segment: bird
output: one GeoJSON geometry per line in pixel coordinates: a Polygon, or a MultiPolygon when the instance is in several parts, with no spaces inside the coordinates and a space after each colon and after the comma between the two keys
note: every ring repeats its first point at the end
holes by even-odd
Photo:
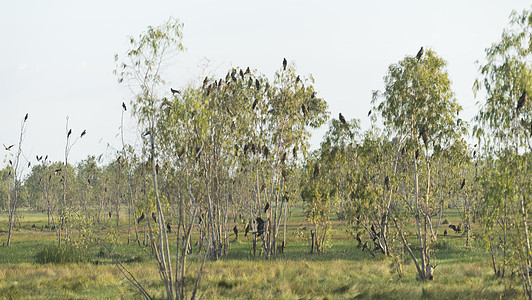
{"type": "Polygon", "coordinates": [[[269,202],[268,204],[267,202],[266,205],[264,209],[264,213],[266,213],[270,206],[269,202]]]}
{"type": "Polygon", "coordinates": [[[86,134],[86,130],[83,130],[83,131],[80,136],[81,138],[86,134]]]}
{"type": "Polygon", "coordinates": [[[296,82],[297,84],[300,80],[300,78],[299,74],[296,78],[296,82]]]}
{"type": "Polygon", "coordinates": [[[236,225],[233,227],[233,231],[236,237],[236,240],[238,240],[238,229],[236,225]]]}
{"type": "Polygon", "coordinates": [[[253,111],[256,107],[258,103],[258,99],[255,99],[252,105],[252,109],[253,111]]]}
{"type": "Polygon", "coordinates": [[[269,148],[265,145],[264,144],[263,150],[263,154],[266,159],[268,159],[269,153],[269,148]]]}
{"type": "Polygon", "coordinates": [[[169,223],[166,224],[167,230],[168,231],[166,232],[171,233],[171,227],[169,223]]]}
{"type": "Polygon", "coordinates": [[[518,101],[517,107],[516,109],[517,114],[519,111],[524,105],[528,97],[527,91],[525,90],[520,97],[518,101]]]}
{"type": "Polygon", "coordinates": [[[316,163],[314,166],[314,177],[317,177],[319,174],[319,170],[320,172],[319,167],[319,165],[316,163]]]}
{"type": "Polygon", "coordinates": [[[6,146],[4,143],[3,145],[6,151],[10,151],[10,150],[14,145],[13,144],[9,146],[6,146]]]}
{"type": "Polygon", "coordinates": [[[464,178],[461,184],[461,188],[459,189],[463,189],[465,185],[466,181],[466,179],[464,178]]]}
{"type": "Polygon", "coordinates": [[[386,188],[389,188],[389,177],[388,174],[385,178],[385,179],[384,183],[386,188]]]}
{"type": "Polygon", "coordinates": [[[175,95],[175,94],[179,94],[182,93],[178,90],[176,90],[172,88],[170,89],[172,94],[175,95]]]}
{"type": "Polygon", "coordinates": [[[424,53],[424,51],[423,47],[421,47],[416,56],[416,59],[419,60],[420,60],[424,53]]]}
{"type": "Polygon", "coordinates": [[[369,117],[371,115],[372,111],[373,110],[369,110],[367,117],[368,116],[369,117]]]}
{"type": "Polygon", "coordinates": [[[72,131],[72,129],[70,129],[67,134],[67,138],[71,135],[72,131]]]}
{"type": "Polygon", "coordinates": [[[311,97],[311,99],[314,99],[316,94],[316,92],[312,92],[311,97]]]}
{"type": "Polygon", "coordinates": [[[152,219],[155,221],[153,222],[157,222],[157,218],[156,217],[155,212],[152,212],[151,217],[152,215],[152,219]]]}
{"type": "Polygon", "coordinates": [[[246,237],[249,232],[250,230],[250,224],[248,223],[245,229],[245,235],[246,237]]]}
{"type": "Polygon", "coordinates": [[[265,228],[264,229],[265,222],[259,217],[257,217],[256,220],[257,224],[258,222],[257,228],[257,232],[256,232],[258,236],[261,236],[263,232],[264,234],[265,228]]]}
{"type": "Polygon", "coordinates": [[[28,162],[28,169],[31,165],[31,162],[28,162]]]}
{"type": "Polygon", "coordinates": [[[27,112],[24,118],[24,121],[27,121],[29,115],[28,114],[27,112]]]}
{"type": "Polygon", "coordinates": [[[342,124],[346,124],[346,121],[343,115],[341,114],[343,113],[339,113],[339,119],[342,124]]]}
{"type": "Polygon", "coordinates": [[[143,219],[144,221],[145,216],[144,212],[143,211],[141,215],[137,220],[137,224],[139,224],[143,219]]]}
{"type": "Polygon", "coordinates": [[[283,71],[286,70],[287,62],[286,58],[283,58],[283,71]]]}
{"type": "Polygon", "coordinates": [[[109,216],[110,219],[112,216],[112,212],[110,210],[108,214],[109,216]]]}
{"type": "Polygon", "coordinates": [[[448,232],[447,234],[447,230],[444,230],[444,236],[447,236],[448,232]]]}
{"type": "Polygon", "coordinates": [[[458,227],[452,224],[448,226],[450,227],[449,228],[453,229],[455,232],[456,233],[462,232],[461,231],[459,225],[458,227]]]}
{"type": "Polygon", "coordinates": [[[123,101],[122,103],[122,109],[123,107],[124,111],[127,111],[127,108],[125,103],[123,101]]]}

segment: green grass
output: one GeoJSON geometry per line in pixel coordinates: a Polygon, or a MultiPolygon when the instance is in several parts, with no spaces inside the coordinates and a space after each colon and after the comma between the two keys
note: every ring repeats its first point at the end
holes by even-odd
{"type": "MultiPolygon", "coordinates": [[[[446,237],[440,236],[431,257],[436,261],[435,280],[431,282],[421,282],[417,280],[415,267],[410,258],[405,255],[404,278],[397,277],[391,259],[378,254],[376,258],[356,247],[356,242],[346,231],[343,223],[334,220],[330,246],[321,254],[310,254],[309,241],[297,237],[294,231],[306,227],[305,236],[309,235],[310,226],[306,223],[300,209],[295,209],[289,225],[285,253],[269,260],[250,254],[250,240],[241,234],[237,242],[231,235],[228,255],[221,260],[206,263],[199,293],[205,299],[434,299],[483,299],[506,298],[511,299],[523,297],[521,287],[493,276],[489,256],[474,240],[469,248],[465,247],[465,237],[451,233],[446,237]]],[[[160,281],[156,265],[150,253],[133,243],[127,244],[127,220],[121,220],[120,236],[117,244],[109,243],[112,253],[101,245],[92,245],[86,249],[86,261],[75,263],[36,263],[37,254],[44,249],[52,249],[57,243],[55,233],[48,230],[40,231],[40,225],[46,224],[46,214],[23,212],[20,225],[15,228],[11,247],[0,246],[0,299],[57,298],[96,299],[103,298],[142,298],[114,265],[112,260],[118,260],[124,263],[154,298],[164,298],[164,288],[160,281]],[[35,223],[39,230],[30,228],[35,223]]],[[[196,254],[197,248],[193,247],[194,252],[190,257],[187,272],[188,293],[190,293],[201,261],[200,255],[196,254]]],[[[458,216],[454,211],[444,216],[452,224],[459,223],[458,216]]],[[[4,213],[0,218],[0,228],[7,228],[7,220],[4,213]]],[[[104,226],[93,229],[104,234],[108,231],[104,226]]],[[[8,233],[0,231],[0,240],[5,241],[8,233]]],[[[172,235],[173,242],[171,252],[175,253],[175,235],[172,235]]]]}

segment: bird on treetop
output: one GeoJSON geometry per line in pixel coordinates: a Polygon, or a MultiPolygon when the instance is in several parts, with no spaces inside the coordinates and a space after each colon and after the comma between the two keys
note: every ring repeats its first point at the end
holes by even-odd
{"type": "Polygon", "coordinates": [[[287,65],[287,61],[286,58],[283,58],[283,71],[286,70],[287,65]]]}
{"type": "Polygon", "coordinates": [[[125,112],[126,110],[127,112],[127,108],[125,103],[123,102],[122,101],[122,106],[125,112]]]}
{"type": "Polygon", "coordinates": [[[346,121],[343,115],[341,114],[343,113],[339,113],[339,120],[340,120],[342,124],[346,124],[346,121]]]}
{"type": "Polygon", "coordinates": [[[416,59],[419,60],[420,60],[424,53],[424,51],[423,47],[421,47],[416,56],[416,59]]]}

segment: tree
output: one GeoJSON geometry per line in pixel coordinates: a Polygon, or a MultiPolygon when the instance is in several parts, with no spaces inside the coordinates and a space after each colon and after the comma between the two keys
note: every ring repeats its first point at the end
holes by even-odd
{"type": "Polygon", "coordinates": [[[486,49],[486,62],[480,65],[480,77],[475,81],[474,92],[485,91],[486,99],[481,103],[479,111],[475,118],[476,124],[474,131],[475,137],[484,143],[485,154],[492,157],[486,163],[492,171],[482,180],[484,191],[485,211],[482,219],[488,248],[492,256],[494,272],[499,276],[504,276],[507,267],[513,271],[517,270],[521,276],[524,289],[528,298],[532,300],[532,281],[530,274],[532,256],[527,221],[531,201],[530,196],[530,170],[528,159],[532,149],[531,145],[532,123],[531,115],[532,109],[527,99],[532,89],[532,69],[530,65],[532,46],[532,10],[524,10],[520,13],[513,11],[510,17],[510,26],[504,30],[500,41],[486,49]],[[503,251],[495,251],[499,247],[503,251]],[[502,230],[495,230],[498,226],[502,230]]]}
{"type": "Polygon", "coordinates": [[[25,161],[24,164],[21,160],[21,154],[24,158],[22,150],[22,145],[28,117],[27,113],[23,119],[22,118],[21,125],[20,134],[18,143],[16,147],[16,153],[12,154],[12,160],[8,160],[12,168],[13,183],[14,195],[13,200],[8,194],[8,213],[9,217],[8,228],[7,246],[10,246],[11,239],[12,233],[12,229],[14,225],[19,197],[19,191],[22,181],[22,172],[25,168],[25,161]]]}
{"type": "MultiPolygon", "coordinates": [[[[458,120],[457,115],[461,109],[457,102],[451,89],[451,83],[445,68],[446,62],[429,48],[421,59],[411,56],[407,56],[396,64],[391,64],[384,79],[385,83],[385,92],[374,92],[373,98],[374,110],[380,113],[386,127],[400,144],[407,143],[410,148],[408,153],[413,165],[412,176],[414,185],[412,190],[404,189],[407,208],[415,221],[415,233],[420,250],[419,258],[415,255],[404,236],[405,225],[401,225],[394,218],[394,223],[402,238],[402,242],[414,261],[420,280],[433,279],[433,266],[431,265],[429,232],[432,225],[431,219],[437,207],[432,196],[431,185],[431,172],[432,154],[437,147],[442,148],[448,147],[464,133],[465,129],[458,120]],[[422,174],[420,168],[425,168],[422,174]],[[425,184],[422,189],[419,184],[425,184]]],[[[397,147],[395,153],[399,153],[401,148],[397,147]]],[[[396,155],[396,162],[400,156],[396,155]]]]}
{"type": "Polygon", "coordinates": [[[174,293],[170,255],[170,247],[165,225],[165,220],[159,192],[157,173],[157,159],[156,144],[163,141],[158,140],[157,115],[162,99],[159,95],[160,89],[166,83],[161,74],[169,59],[185,49],[181,42],[183,24],[178,20],[170,18],[167,22],[157,27],[148,27],[147,31],[142,34],[137,38],[130,37],[129,43],[130,49],[123,60],[119,60],[119,55],[114,55],[117,66],[115,71],[121,84],[124,80],[129,84],[135,98],[132,102],[133,112],[138,119],[139,125],[144,128],[145,146],[149,155],[154,190],[158,231],[158,241],[151,240],[159,267],[159,272],[166,289],[167,300],[174,298],[174,293]]]}

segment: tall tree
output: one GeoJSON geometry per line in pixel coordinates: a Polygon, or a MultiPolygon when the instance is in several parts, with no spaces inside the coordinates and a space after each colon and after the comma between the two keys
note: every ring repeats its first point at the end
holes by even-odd
{"type": "MultiPolygon", "coordinates": [[[[430,248],[431,241],[429,237],[432,216],[437,209],[431,192],[431,169],[432,155],[435,147],[448,147],[464,133],[465,129],[457,123],[457,115],[461,109],[457,102],[451,89],[451,82],[445,69],[446,63],[442,58],[438,57],[432,49],[427,49],[423,57],[419,59],[412,56],[407,56],[396,64],[391,64],[384,79],[386,89],[382,92],[375,92],[373,97],[374,109],[379,112],[387,129],[399,141],[408,143],[412,150],[407,153],[413,164],[412,172],[414,185],[412,192],[407,190],[405,199],[409,202],[407,206],[415,221],[415,232],[420,251],[417,257],[403,235],[406,226],[394,221],[404,244],[414,261],[420,280],[433,279],[433,266],[431,265],[430,248]],[[420,173],[420,167],[424,169],[424,174],[420,173]],[[420,184],[424,184],[424,188],[420,189],[420,184]]],[[[397,152],[402,148],[397,147],[397,152]]]]}

